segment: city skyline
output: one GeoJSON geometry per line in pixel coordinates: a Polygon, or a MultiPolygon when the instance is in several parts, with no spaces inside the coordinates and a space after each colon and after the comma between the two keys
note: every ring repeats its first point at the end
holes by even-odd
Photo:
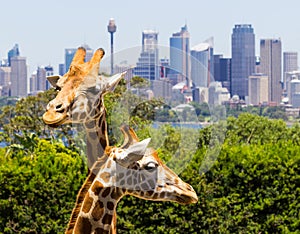
{"type": "Polygon", "coordinates": [[[133,47],[140,46],[141,32],[148,29],[155,30],[159,33],[158,45],[169,46],[168,41],[171,35],[186,23],[188,26],[191,37],[190,45],[193,46],[212,36],[215,40],[215,54],[222,54],[226,57],[231,57],[230,35],[232,28],[235,24],[251,24],[255,30],[256,42],[256,55],[259,55],[259,47],[258,43],[261,38],[281,38],[282,44],[282,51],[291,51],[300,52],[300,46],[298,42],[300,38],[299,25],[293,23],[291,15],[297,15],[300,3],[295,0],[279,4],[268,4],[268,0],[263,2],[256,0],[248,4],[234,0],[224,2],[214,1],[207,2],[201,1],[186,1],[186,10],[184,10],[181,2],[173,1],[171,6],[168,2],[151,1],[146,8],[137,1],[131,1],[130,5],[124,2],[113,1],[101,3],[97,1],[88,1],[84,4],[80,1],[75,0],[71,1],[67,0],[63,2],[55,0],[43,7],[40,1],[29,0],[25,2],[19,2],[17,8],[13,1],[7,1],[1,5],[2,11],[2,19],[8,22],[4,28],[4,36],[0,38],[0,59],[7,58],[7,52],[17,43],[20,49],[21,56],[26,56],[30,73],[39,66],[52,65],[57,73],[59,63],[64,63],[64,48],[76,48],[84,43],[95,49],[102,46],[109,55],[109,34],[107,30],[107,23],[111,17],[115,18],[118,30],[115,34],[115,52],[121,51],[133,47]]]}

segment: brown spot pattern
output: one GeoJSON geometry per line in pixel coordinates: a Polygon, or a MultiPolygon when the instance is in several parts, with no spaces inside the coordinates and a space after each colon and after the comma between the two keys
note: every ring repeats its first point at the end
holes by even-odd
{"type": "Polygon", "coordinates": [[[95,181],[91,189],[94,193],[97,197],[98,196],[103,188],[103,184],[98,181],[95,181]]]}
{"type": "Polygon", "coordinates": [[[110,178],[110,173],[106,172],[103,172],[100,176],[101,179],[106,183],[108,183],[110,178]]]}
{"type": "Polygon", "coordinates": [[[109,210],[113,210],[114,209],[114,205],[113,202],[108,201],[107,203],[107,207],[109,210]]]}
{"type": "Polygon", "coordinates": [[[92,196],[91,198],[88,194],[85,196],[89,196],[89,197],[85,199],[83,205],[82,210],[84,213],[88,213],[89,212],[94,200],[93,200],[92,196]]]}
{"type": "Polygon", "coordinates": [[[98,200],[96,203],[94,208],[91,214],[94,220],[96,221],[100,220],[103,215],[104,211],[103,206],[104,208],[104,204],[100,201],[98,200]]]}
{"type": "Polygon", "coordinates": [[[76,229],[75,230],[75,234],[87,233],[91,233],[92,227],[92,226],[88,218],[79,217],[78,220],[78,225],[76,229]]]}
{"type": "Polygon", "coordinates": [[[101,195],[103,198],[107,197],[110,193],[111,188],[110,190],[110,188],[105,188],[101,195]]]}
{"type": "Polygon", "coordinates": [[[105,230],[102,228],[96,228],[95,230],[95,234],[109,234],[109,231],[105,230]]]}
{"type": "Polygon", "coordinates": [[[102,222],[104,225],[107,224],[111,224],[112,220],[112,218],[113,216],[109,214],[105,214],[102,220],[102,222]]]}

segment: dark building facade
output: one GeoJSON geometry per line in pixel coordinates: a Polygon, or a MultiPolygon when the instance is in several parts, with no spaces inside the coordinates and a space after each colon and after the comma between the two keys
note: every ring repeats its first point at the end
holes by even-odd
{"type": "Polygon", "coordinates": [[[256,61],[255,56],[255,37],[254,30],[250,24],[240,24],[242,25],[237,25],[233,28],[232,39],[232,54],[231,69],[232,73],[231,92],[231,96],[238,95],[241,99],[245,100],[248,95],[248,77],[255,72],[255,65],[256,61]]]}

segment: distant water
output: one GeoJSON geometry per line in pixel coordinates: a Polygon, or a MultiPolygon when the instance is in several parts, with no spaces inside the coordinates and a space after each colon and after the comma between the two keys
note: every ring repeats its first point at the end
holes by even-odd
{"type": "Polygon", "coordinates": [[[157,129],[158,128],[162,125],[166,125],[168,124],[172,126],[172,127],[183,128],[197,129],[201,129],[207,126],[207,124],[203,124],[199,122],[154,122],[152,125],[152,127],[157,129]]]}

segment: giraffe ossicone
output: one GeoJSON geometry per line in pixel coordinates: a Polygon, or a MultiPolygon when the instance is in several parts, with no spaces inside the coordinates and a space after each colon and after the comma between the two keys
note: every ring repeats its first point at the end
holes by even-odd
{"type": "Polygon", "coordinates": [[[99,97],[103,98],[106,93],[114,90],[116,86],[124,76],[125,72],[114,75],[110,77],[104,77],[99,74],[99,70],[100,62],[104,54],[104,49],[98,49],[90,61],[84,63],[85,52],[84,48],[80,47],[75,54],[69,69],[67,73],[62,76],[54,76],[46,77],[52,86],[59,90],[56,97],[48,103],[46,110],[43,116],[44,122],[48,125],[55,127],[65,123],[83,123],[95,118],[98,113],[93,108],[99,99],[99,97]]]}
{"type": "Polygon", "coordinates": [[[66,233],[80,233],[84,234],[97,233],[116,233],[116,210],[117,204],[122,197],[126,195],[130,195],[147,200],[160,201],[171,201],[186,204],[196,203],[198,199],[194,189],[188,184],[183,181],[159,159],[157,152],[148,146],[150,139],[139,142],[133,130],[127,126],[121,127],[125,140],[123,146],[119,147],[111,146],[106,148],[104,156],[98,159],[94,165],[94,169],[98,173],[94,176],[89,176],[78,194],[76,205],[73,211],[66,233]]]}
{"type": "Polygon", "coordinates": [[[104,95],[108,92],[113,91],[119,82],[124,77],[125,72],[114,75],[110,77],[106,77],[99,75],[99,70],[100,62],[104,54],[104,49],[97,49],[90,61],[84,63],[86,52],[83,47],[79,47],[76,52],[67,73],[62,76],[54,76],[48,77],[49,82],[58,90],[56,97],[47,104],[46,111],[43,116],[43,120],[48,126],[56,127],[66,123],[81,123],[84,125],[87,138],[87,152],[88,166],[90,169],[98,157],[102,156],[107,145],[109,145],[107,129],[106,112],[104,101],[104,95]]]}

